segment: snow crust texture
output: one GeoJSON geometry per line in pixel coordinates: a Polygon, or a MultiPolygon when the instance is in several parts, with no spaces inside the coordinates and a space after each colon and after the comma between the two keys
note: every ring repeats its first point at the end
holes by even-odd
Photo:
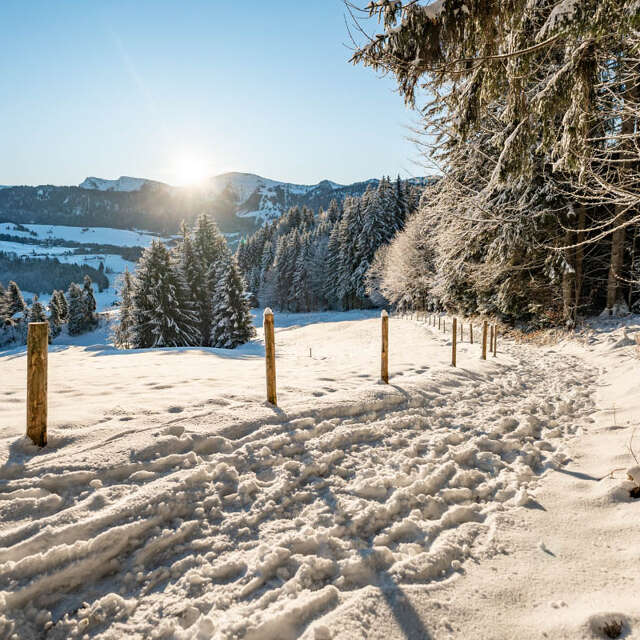
{"type": "MultiPolygon", "coordinates": [[[[446,581],[464,570],[465,563],[503,552],[495,514],[529,505],[539,476],[566,463],[566,440],[576,434],[594,407],[589,391],[596,374],[572,356],[518,357],[514,348],[510,365],[494,378],[472,371],[444,370],[411,387],[374,385],[348,403],[324,401],[311,409],[276,414],[259,422],[239,422],[206,432],[189,430],[190,419],[180,418],[156,429],[150,445],[130,449],[128,460],[120,464],[77,452],[71,459],[62,452],[69,441],[63,431],[54,436],[49,450],[40,454],[22,439],[15,440],[0,478],[0,637],[24,640],[32,638],[155,638],[245,640],[327,639],[337,637],[335,620],[345,616],[365,620],[368,588],[379,588],[396,613],[406,587],[446,581]],[[37,464],[26,465],[37,454],[37,464]]],[[[367,624],[357,624],[343,637],[368,638],[367,624]]]]}

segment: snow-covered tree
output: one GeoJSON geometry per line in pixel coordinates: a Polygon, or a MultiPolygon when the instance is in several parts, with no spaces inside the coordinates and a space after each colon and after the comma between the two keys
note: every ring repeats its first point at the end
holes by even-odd
{"type": "Polygon", "coordinates": [[[201,336],[198,325],[198,318],[194,312],[188,309],[188,300],[186,286],[179,273],[173,266],[169,251],[160,241],[154,240],[142,255],[136,270],[132,299],[133,314],[133,326],[131,332],[131,346],[135,348],[194,346],[201,344],[201,336]]]}
{"type": "Polygon", "coordinates": [[[50,339],[56,338],[61,332],[64,321],[61,310],[60,303],[60,296],[61,292],[54,290],[49,303],[49,319],[48,317],[50,339]]]}
{"type": "Polygon", "coordinates": [[[210,343],[213,347],[232,349],[248,341],[255,335],[248,303],[245,294],[245,285],[240,274],[236,259],[227,253],[219,264],[216,274],[217,283],[212,298],[212,309],[211,314],[213,319],[210,343]]]}
{"type": "Polygon", "coordinates": [[[79,335],[87,331],[87,327],[86,323],[87,317],[87,308],[86,299],[81,288],[75,283],[71,283],[67,292],[68,306],[68,333],[72,336],[79,335]]]}
{"type": "Polygon", "coordinates": [[[6,319],[7,315],[7,306],[6,290],[0,281],[0,325],[6,319]]]}
{"type": "Polygon", "coordinates": [[[83,294],[85,309],[85,316],[84,321],[85,331],[91,330],[97,326],[98,322],[97,314],[96,313],[97,305],[94,294],[91,278],[85,274],[83,288],[83,294]]]}
{"type": "Polygon", "coordinates": [[[9,281],[5,296],[6,304],[6,315],[10,318],[16,315],[23,315],[26,313],[27,307],[19,287],[14,281],[9,281]]]}
{"type": "Polygon", "coordinates": [[[193,305],[193,310],[199,323],[199,330],[205,344],[211,334],[212,325],[211,306],[211,298],[216,284],[214,280],[218,262],[228,254],[227,244],[214,221],[207,215],[203,214],[198,218],[193,236],[193,257],[189,256],[190,251],[189,242],[185,252],[183,235],[182,261],[184,277],[190,292],[190,301],[193,305]]]}
{"type": "Polygon", "coordinates": [[[120,279],[120,292],[119,315],[119,320],[113,331],[113,336],[114,344],[120,348],[128,348],[132,345],[133,341],[134,314],[132,298],[133,288],[133,282],[131,274],[126,268],[120,279]]]}
{"type": "Polygon", "coordinates": [[[38,323],[47,321],[46,316],[45,308],[39,300],[37,295],[35,295],[32,304],[28,311],[28,323],[38,323]]]}

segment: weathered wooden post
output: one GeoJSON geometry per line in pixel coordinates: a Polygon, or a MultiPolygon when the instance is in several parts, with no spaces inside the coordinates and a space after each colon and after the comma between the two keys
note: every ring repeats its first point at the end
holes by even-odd
{"type": "Polygon", "coordinates": [[[488,327],[488,323],[486,320],[483,322],[482,333],[482,359],[486,361],[487,349],[487,339],[488,327]]]}
{"type": "Polygon", "coordinates": [[[461,321],[460,326],[460,341],[461,343],[464,342],[464,325],[463,321],[461,321]]]}
{"type": "Polygon", "coordinates": [[[446,318],[443,318],[443,332],[447,333],[446,332],[446,318]]]}
{"type": "Polygon", "coordinates": [[[492,323],[489,328],[489,343],[488,347],[489,353],[492,353],[493,349],[493,347],[494,325],[492,323]]]}
{"type": "Polygon", "coordinates": [[[266,370],[267,398],[268,402],[277,407],[276,382],[275,345],[274,326],[274,316],[271,308],[266,308],[264,312],[263,321],[265,341],[266,370]]]}
{"type": "Polygon", "coordinates": [[[470,328],[469,326],[470,332],[470,344],[473,344],[473,324],[474,323],[470,322],[470,328]]]}
{"type": "Polygon", "coordinates": [[[27,435],[36,446],[43,447],[47,445],[47,377],[48,355],[48,322],[39,322],[37,323],[29,323],[28,327],[27,372],[27,435]]]}
{"type": "Polygon", "coordinates": [[[498,324],[494,325],[494,331],[493,352],[493,356],[496,357],[497,355],[497,342],[498,330],[497,325],[498,324]]]}
{"type": "Polygon", "coordinates": [[[381,314],[381,335],[382,339],[381,344],[381,378],[383,382],[388,384],[389,379],[388,368],[388,359],[389,355],[388,348],[389,345],[388,338],[389,318],[387,313],[384,309],[381,314]]]}
{"type": "Polygon", "coordinates": [[[438,315],[438,330],[441,330],[441,316],[438,315]]]}
{"type": "Polygon", "coordinates": [[[453,322],[452,327],[452,366],[456,368],[456,359],[457,337],[457,319],[454,317],[452,321],[453,322]]]}

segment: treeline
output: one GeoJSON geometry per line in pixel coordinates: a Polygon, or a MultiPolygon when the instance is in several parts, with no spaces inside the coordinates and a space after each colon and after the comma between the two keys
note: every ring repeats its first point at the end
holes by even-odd
{"type": "Polygon", "coordinates": [[[242,240],[237,251],[238,262],[249,287],[260,305],[293,312],[304,312],[327,309],[345,310],[370,307],[380,302],[368,294],[366,277],[377,250],[388,243],[398,231],[403,229],[408,215],[416,208],[422,188],[398,179],[394,182],[384,177],[376,186],[370,185],[361,197],[347,197],[341,205],[333,200],[326,211],[320,210],[316,217],[308,208],[294,207],[276,221],[266,225],[247,239],[242,240]]]}
{"type": "Polygon", "coordinates": [[[525,320],[534,324],[574,323],[578,315],[603,311],[611,315],[640,307],[640,4],[621,0],[590,2],[556,2],[521,0],[465,4],[448,0],[434,4],[421,0],[409,3],[371,2],[365,10],[381,32],[356,49],[353,61],[396,76],[401,95],[421,113],[425,152],[443,168],[443,177],[424,198],[419,211],[388,248],[380,250],[369,278],[369,290],[400,306],[443,308],[459,313],[499,314],[506,320],[525,320]],[[432,101],[416,104],[424,96],[436,96],[432,101]]]}
{"type": "Polygon", "coordinates": [[[16,281],[23,290],[39,294],[52,292],[56,290],[67,290],[73,282],[83,282],[86,275],[96,284],[100,292],[109,287],[109,281],[102,268],[96,269],[92,266],[60,262],[56,257],[35,258],[18,256],[12,253],[0,252],[0,282],[16,281]]]}
{"type": "Polygon", "coordinates": [[[120,348],[134,348],[208,346],[223,348],[233,348],[250,340],[255,333],[252,323],[244,283],[236,262],[217,226],[208,215],[201,215],[193,230],[183,223],[181,240],[171,251],[157,239],[144,252],[133,275],[126,270],[122,277],[120,297],[120,318],[114,333],[114,342],[120,348]]]}
{"type": "Polygon", "coordinates": [[[97,307],[91,279],[85,274],[82,288],[74,282],[70,284],[66,296],[62,291],[54,290],[48,307],[42,304],[36,295],[31,305],[26,304],[19,286],[11,280],[6,289],[0,281],[0,347],[16,344],[25,344],[27,339],[28,323],[33,322],[47,322],[49,326],[49,337],[50,341],[59,335],[65,327],[69,335],[78,335],[95,329],[98,324],[97,307]]]}

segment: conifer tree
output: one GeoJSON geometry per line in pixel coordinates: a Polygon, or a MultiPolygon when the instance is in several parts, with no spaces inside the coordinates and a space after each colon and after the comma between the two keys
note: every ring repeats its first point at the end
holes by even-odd
{"type": "Polygon", "coordinates": [[[94,294],[91,278],[87,275],[84,276],[83,295],[85,307],[84,330],[87,331],[91,330],[97,326],[98,322],[98,318],[96,312],[97,306],[94,294]]]}
{"type": "Polygon", "coordinates": [[[134,318],[132,298],[133,284],[131,274],[126,268],[121,279],[120,288],[119,321],[115,328],[113,337],[115,345],[120,348],[129,348],[133,342],[133,334],[134,318]]]}
{"type": "Polygon", "coordinates": [[[292,303],[292,307],[295,312],[309,312],[312,308],[312,295],[310,287],[311,247],[311,236],[308,231],[300,239],[300,247],[295,264],[295,268],[292,279],[292,285],[290,295],[290,299],[292,303]]]}
{"type": "Polygon", "coordinates": [[[0,281],[0,326],[7,317],[7,301],[6,290],[0,281]]]}
{"type": "Polygon", "coordinates": [[[5,295],[6,299],[7,316],[10,318],[18,314],[25,314],[27,310],[27,306],[25,302],[19,287],[14,281],[10,281],[5,295]]]}
{"type": "Polygon", "coordinates": [[[75,283],[71,283],[67,292],[68,302],[68,333],[72,336],[79,335],[87,330],[86,326],[87,312],[86,298],[83,294],[83,290],[75,283]]]}
{"type": "Polygon", "coordinates": [[[214,281],[217,264],[228,251],[226,242],[215,223],[208,215],[204,214],[198,218],[193,239],[194,252],[197,260],[196,273],[191,275],[191,282],[197,287],[193,301],[195,313],[199,322],[199,330],[206,347],[210,335],[212,326],[211,307],[211,300],[216,283],[214,281]]]}
{"type": "Polygon", "coordinates": [[[154,240],[142,255],[136,271],[132,300],[133,311],[132,346],[136,348],[192,346],[200,345],[201,338],[196,315],[188,307],[188,301],[185,284],[177,270],[173,268],[170,253],[160,241],[154,240]]]}
{"type": "Polygon", "coordinates": [[[212,299],[212,329],[209,343],[214,347],[231,349],[248,341],[255,335],[248,303],[245,297],[245,286],[241,278],[236,258],[227,253],[220,263],[216,274],[217,284],[212,299]]]}
{"type": "Polygon", "coordinates": [[[62,293],[54,289],[49,305],[49,311],[50,313],[48,321],[49,325],[49,334],[51,340],[56,337],[61,333],[63,321],[61,315],[59,299],[59,294],[62,293]]]}
{"type": "Polygon", "coordinates": [[[44,306],[40,303],[37,295],[36,295],[30,308],[28,312],[28,322],[31,323],[39,322],[43,322],[47,321],[44,306]]]}
{"type": "Polygon", "coordinates": [[[59,290],[53,294],[56,300],[57,310],[58,308],[58,314],[61,322],[64,323],[68,321],[68,306],[66,298],[63,291],[59,290]]]}

